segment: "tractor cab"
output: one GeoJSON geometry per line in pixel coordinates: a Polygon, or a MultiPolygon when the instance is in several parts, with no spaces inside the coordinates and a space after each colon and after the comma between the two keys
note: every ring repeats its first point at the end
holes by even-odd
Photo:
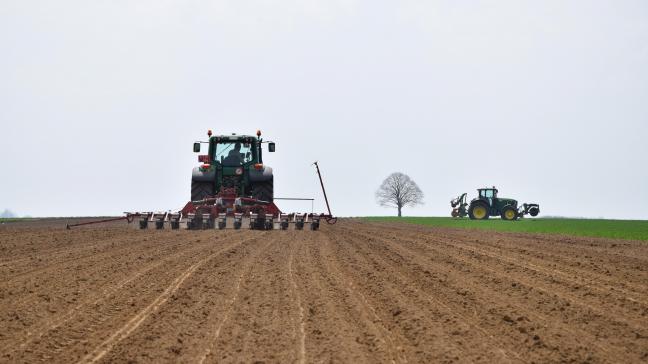
{"type": "Polygon", "coordinates": [[[222,167],[233,167],[248,166],[254,163],[261,163],[262,158],[261,141],[255,137],[243,135],[233,135],[231,136],[215,136],[210,138],[209,144],[209,158],[212,163],[222,167]]]}
{"type": "Polygon", "coordinates": [[[494,201],[497,199],[497,195],[498,191],[495,187],[491,188],[488,188],[478,189],[478,193],[479,199],[487,201],[490,206],[492,206],[494,201]]]}

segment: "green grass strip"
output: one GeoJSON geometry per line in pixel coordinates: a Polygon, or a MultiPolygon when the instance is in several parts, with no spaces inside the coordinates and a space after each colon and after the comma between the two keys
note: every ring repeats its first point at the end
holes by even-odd
{"type": "Polygon", "coordinates": [[[459,228],[491,230],[510,232],[543,233],[622,239],[641,240],[648,240],[648,220],[615,220],[593,219],[567,219],[553,218],[523,219],[516,221],[504,221],[498,218],[480,221],[471,220],[467,218],[461,219],[455,219],[447,217],[366,217],[365,220],[376,222],[397,222],[410,223],[429,226],[459,228]]]}

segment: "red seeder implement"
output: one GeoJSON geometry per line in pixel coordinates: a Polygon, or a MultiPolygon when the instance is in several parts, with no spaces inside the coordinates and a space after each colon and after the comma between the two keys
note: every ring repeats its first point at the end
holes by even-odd
{"type": "MultiPolygon", "coordinates": [[[[248,197],[237,196],[236,188],[222,188],[217,195],[200,200],[188,202],[179,212],[125,212],[125,216],[66,225],[68,229],[78,226],[124,220],[131,223],[138,218],[140,229],[147,229],[150,223],[155,225],[155,229],[163,229],[167,223],[171,229],[179,229],[183,225],[190,230],[215,229],[225,229],[229,226],[234,229],[241,229],[245,224],[249,229],[262,230],[271,230],[277,228],[281,230],[287,230],[291,224],[297,230],[302,230],[307,225],[313,230],[318,230],[322,219],[330,224],[335,224],[338,220],[332,215],[318,164],[314,162],[326,204],[328,213],[284,213],[271,201],[264,201],[248,197]]],[[[279,200],[314,200],[299,198],[275,198],[279,200]]]]}

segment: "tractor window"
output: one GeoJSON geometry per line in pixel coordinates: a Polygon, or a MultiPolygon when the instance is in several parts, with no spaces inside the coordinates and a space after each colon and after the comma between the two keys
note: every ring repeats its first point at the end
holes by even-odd
{"type": "Polygon", "coordinates": [[[216,144],[215,161],[222,163],[225,166],[234,167],[252,161],[252,144],[248,143],[234,142],[229,143],[220,143],[216,144]]]}
{"type": "Polygon", "coordinates": [[[485,189],[487,190],[480,190],[480,197],[485,198],[493,198],[494,196],[494,190],[490,189],[485,189]]]}

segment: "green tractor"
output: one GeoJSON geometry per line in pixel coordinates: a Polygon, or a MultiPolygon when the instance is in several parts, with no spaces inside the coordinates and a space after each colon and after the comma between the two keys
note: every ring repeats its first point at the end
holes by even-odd
{"type": "MultiPolygon", "coordinates": [[[[208,154],[198,155],[198,161],[203,164],[194,168],[192,172],[191,195],[191,201],[198,201],[215,196],[224,191],[228,191],[238,196],[243,196],[270,203],[273,203],[273,171],[271,167],[263,164],[263,155],[262,144],[267,143],[269,152],[275,152],[275,144],[271,142],[264,142],[258,130],[256,136],[242,135],[237,134],[212,136],[211,130],[208,131],[209,141],[203,143],[208,144],[208,154]]],[[[193,148],[194,153],[200,153],[201,149],[201,142],[195,142],[193,148]]]]}
{"type": "Polygon", "coordinates": [[[540,213],[539,204],[529,204],[525,203],[518,207],[518,202],[514,199],[504,198],[498,197],[498,191],[496,187],[484,188],[478,189],[478,197],[472,200],[468,205],[467,201],[467,193],[464,193],[451,201],[452,211],[451,216],[462,218],[466,216],[473,220],[485,220],[492,216],[500,216],[502,220],[512,221],[522,217],[528,214],[535,217],[540,213]]]}

